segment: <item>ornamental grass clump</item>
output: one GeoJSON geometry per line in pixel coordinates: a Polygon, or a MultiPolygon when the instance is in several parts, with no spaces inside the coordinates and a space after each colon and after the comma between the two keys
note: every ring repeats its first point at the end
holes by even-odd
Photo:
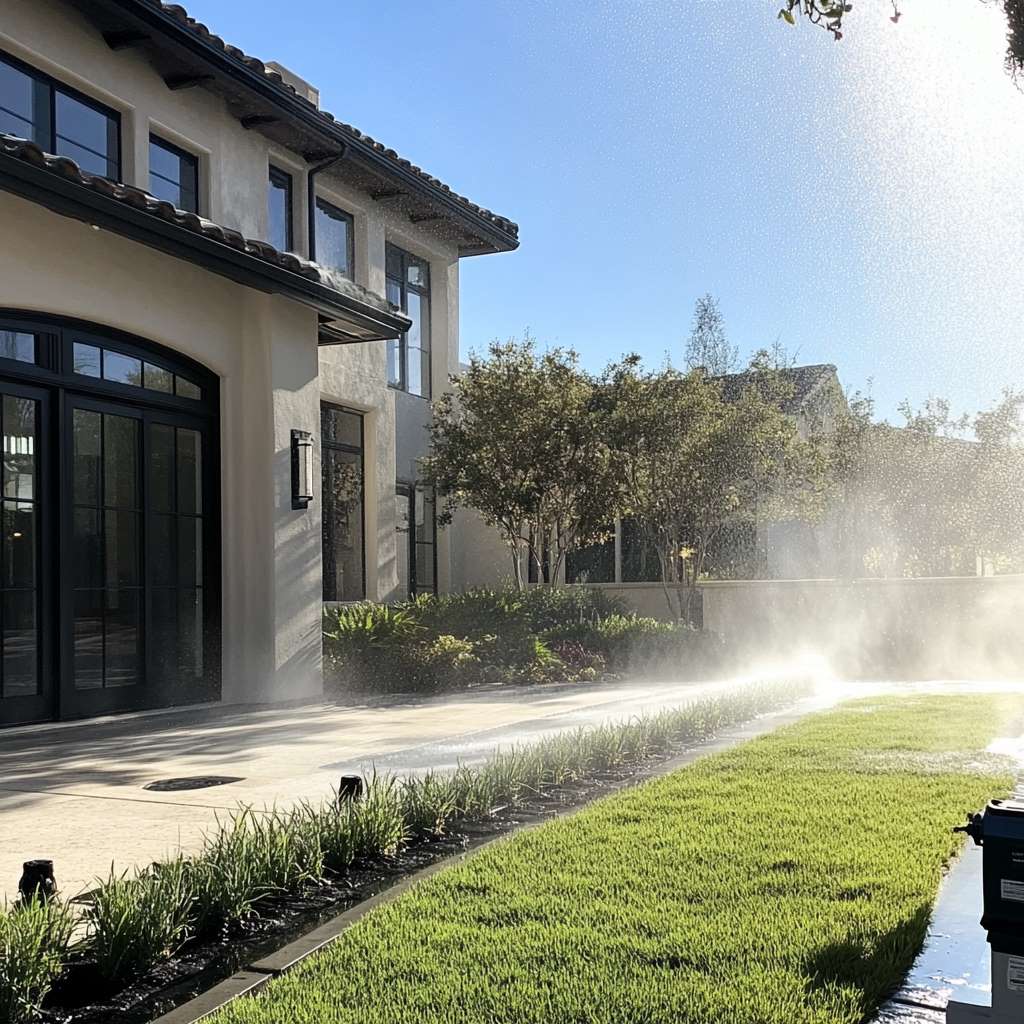
{"type": "Polygon", "coordinates": [[[208,837],[203,852],[190,864],[188,873],[193,885],[198,932],[208,934],[243,924],[255,916],[259,903],[269,895],[296,890],[304,882],[319,875],[323,865],[323,855],[318,836],[311,838],[311,831],[298,814],[258,814],[247,806],[234,814],[227,825],[208,837]]]}
{"type": "Polygon", "coordinates": [[[32,898],[24,902],[0,908],[0,1021],[18,1024],[34,1018],[61,971],[66,960],[75,920],[68,906],[58,899],[32,898]]]}
{"type": "Polygon", "coordinates": [[[92,894],[84,916],[88,929],[87,952],[101,978],[111,984],[124,982],[143,971],[159,960],[171,955],[186,941],[192,919],[193,890],[188,863],[182,857],[156,865],[133,876],[111,874],[92,894]]]}
{"type": "Polygon", "coordinates": [[[420,838],[444,835],[446,823],[456,814],[456,793],[450,776],[429,772],[421,776],[401,780],[399,796],[402,816],[411,837],[420,838]]]}

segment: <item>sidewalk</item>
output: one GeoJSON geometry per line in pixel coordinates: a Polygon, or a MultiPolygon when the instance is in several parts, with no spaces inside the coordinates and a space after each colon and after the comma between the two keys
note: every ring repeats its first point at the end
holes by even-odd
{"type": "Polygon", "coordinates": [[[219,708],[13,729],[0,732],[0,897],[14,898],[23,860],[44,857],[54,860],[58,884],[67,896],[88,889],[97,877],[174,854],[197,850],[203,834],[241,803],[260,807],[326,798],[344,771],[378,765],[397,771],[481,759],[496,747],[557,730],[679,704],[729,684],[660,683],[546,687],[344,706],[326,703],[298,706],[219,708]],[[143,787],[159,780],[210,775],[237,777],[239,781],[211,788],[157,793],[143,787]]]}

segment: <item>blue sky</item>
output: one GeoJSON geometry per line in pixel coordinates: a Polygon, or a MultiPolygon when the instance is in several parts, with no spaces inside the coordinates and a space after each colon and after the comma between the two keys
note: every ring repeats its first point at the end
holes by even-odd
{"type": "Polygon", "coordinates": [[[630,350],[657,364],[667,355],[679,363],[697,295],[710,291],[720,299],[730,339],[744,354],[778,339],[804,362],[835,362],[848,389],[870,386],[881,413],[889,414],[904,396],[917,403],[936,393],[969,410],[991,402],[1006,385],[1024,386],[1024,99],[1001,71],[1004,27],[998,9],[966,0],[904,0],[902,21],[894,27],[886,0],[860,0],[840,44],[805,24],[790,29],[777,19],[773,0],[509,0],[424,2],[309,0],[283,7],[277,0],[188,0],[188,9],[215,32],[261,58],[281,61],[320,87],[323,107],[387,144],[481,204],[520,222],[522,245],[517,253],[468,259],[462,263],[461,328],[463,352],[529,330],[542,343],[572,346],[594,370],[630,350]]]}

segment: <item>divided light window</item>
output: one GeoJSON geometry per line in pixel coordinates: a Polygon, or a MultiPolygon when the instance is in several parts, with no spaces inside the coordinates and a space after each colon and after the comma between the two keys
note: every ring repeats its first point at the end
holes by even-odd
{"type": "Polygon", "coordinates": [[[268,242],[278,250],[284,252],[293,252],[292,197],[292,177],[287,173],[270,165],[268,187],[268,242]]]}
{"type": "Polygon", "coordinates": [[[364,468],[363,417],[358,413],[326,403],[321,405],[321,422],[323,597],[324,601],[359,601],[365,597],[364,524],[364,468]]]}
{"type": "Polygon", "coordinates": [[[354,252],[353,217],[319,196],[315,203],[313,251],[313,259],[322,266],[334,268],[349,278],[353,278],[354,252]]]}
{"type": "Polygon", "coordinates": [[[396,550],[398,577],[398,599],[402,600],[426,593],[436,593],[436,521],[434,493],[432,489],[410,485],[398,484],[396,488],[397,515],[396,524],[397,543],[396,550]]]}
{"type": "Polygon", "coordinates": [[[412,321],[412,326],[402,337],[388,342],[388,382],[391,386],[428,399],[431,392],[429,266],[427,262],[389,243],[386,249],[386,292],[388,300],[403,311],[412,321]]]}
{"type": "Polygon", "coordinates": [[[151,133],[149,157],[149,191],[157,198],[171,203],[179,209],[198,214],[199,169],[198,171],[198,157],[151,133]]]}
{"type": "Polygon", "coordinates": [[[6,55],[0,55],[0,132],[31,140],[46,152],[67,157],[75,161],[83,171],[114,180],[120,180],[120,116],[115,112],[6,55]]]}

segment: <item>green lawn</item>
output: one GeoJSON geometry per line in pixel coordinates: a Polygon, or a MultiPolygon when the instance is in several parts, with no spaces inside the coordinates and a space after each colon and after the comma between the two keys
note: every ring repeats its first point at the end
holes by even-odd
{"type": "Polygon", "coordinates": [[[213,1018],[216,1024],[334,1024],[456,1024],[621,1022],[625,1024],[842,1024],[862,1021],[898,982],[921,944],[942,869],[959,845],[949,828],[1012,783],[1004,762],[976,755],[1011,717],[1018,718],[1024,706],[1003,696],[901,698],[853,702],[596,804],[572,816],[497,844],[369,915],[324,952],[213,1018]]]}

